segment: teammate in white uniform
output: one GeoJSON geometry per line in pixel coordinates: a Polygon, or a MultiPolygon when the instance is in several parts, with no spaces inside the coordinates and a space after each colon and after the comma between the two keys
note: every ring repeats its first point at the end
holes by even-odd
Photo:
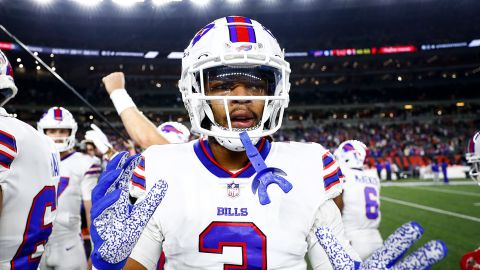
{"type": "Polygon", "coordinates": [[[290,69],[277,42],[271,33],[257,22],[244,17],[235,16],[219,19],[199,31],[186,50],[180,87],[192,124],[192,131],[209,136],[207,140],[200,139],[186,144],[152,146],[144,152],[143,159],[135,170],[132,181],[138,188],[148,190],[160,179],[168,182],[168,193],[153,215],[143,232],[124,269],[154,269],[163,248],[166,256],[165,269],[220,269],[224,267],[242,267],[246,269],[307,269],[304,258],[307,253],[314,269],[331,269],[330,263],[314,234],[314,229],[321,225],[330,226],[355,258],[356,255],[343,235],[343,226],[339,210],[331,199],[339,195],[342,190],[338,165],[331,154],[320,145],[299,143],[271,143],[265,138],[280,128],[284,109],[288,106],[289,78],[290,69]],[[286,174],[285,179],[294,186],[289,192],[275,186],[267,189],[271,202],[259,201],[259,197],[252,192],[252,182],[258,174],[249,160],[238,134],[247,130],[261,157],[269,167],[281,168],[286,174]]]}
{"type": "Polygon", "coordinates": [[[383,241],[378,228],[381,220],[380,207],[380,179],[375,175],[367,175],[363,170],[363,165],[366,157],[367,147],[362,142],[355,140],[349,140],[340,144],[334,154],[340,164],[341,169],[344,176],[343,196],[344,206],[342,216],[345,229],[345,235],[362,259],[366,259],[377,249],[381,247],[383,241]]]}
{"type": "Polygon", "coordinates": [[[61,107],[51,107],[43,116],[38,123],[38,130],[44,133],[53,139],[61,157],[61,162],[60,179],[57,192],[58,199],[57,216],[54,225],[52,234],[46,247],[46,251],[43,257],[40,265],[40,269],[87,269],[87,261],[81,237],[81,204],[83,203],[85,207],[87,219],[87,227],[90,223],[91,192],[97,182],[101,169],[99,160],[82,153],[74,152],[75,137],[77,126],[72,114],[67,110],[61,107]]]}
{"type": "Polygon", "coordinates": [[[0,50],[0,201],[0,269],[21,269],[36,270],[48,238],[52,231],[52,225],[56,211],[56,185],[58,181],[60,159],[53,143],[49,138],[43,135],[29,125],[12,117],[1,107],[18,92],[13,80],[12,69],[5,56],[0,50]]]}
{"type": "Polygon", "coordinates": [[[479,131],[474,134],[474,135],[469,141],[467,148],[466,155],[466,159],[468,163],[469,163],[471,167],[469,171],[469,175],[473,181],[475,181],[479,186],[480,184],[480,131],[479,131]]]}

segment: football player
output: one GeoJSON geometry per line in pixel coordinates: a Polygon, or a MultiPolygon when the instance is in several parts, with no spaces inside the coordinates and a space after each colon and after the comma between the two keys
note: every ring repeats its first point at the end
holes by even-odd
{"type": "MultiPolygon", "coordinates": [[[[94,265],[98,268],[118,269],[125,264],[117,259],[128,255],[132,241],[148,215],[153,215],[140,237],[124,269],[154,269],[163,248],[166,256],[165,269],[214,269],[236,267],[247,269],[306,269],[304,257],[307,252],[314,268],[330,267],[330,263],[322,251],[313,229],[323,224],[330,226],[355,258],[357,257],[344,237],[340,211],[331,199],[342,191],[337,162],[322,145],[299,143],[271,143],[265,138],[280,128],[284,110],[288,106],[290,85],[289,80],[290,66],[272,33],[256,21],[244,17],[232,16],[216,20],[199,31],[185,51],[180,82],[180,90],[191,119],[192,131],[209,137],[184,144],[154,145],[145,151],[132,175],[138,186],[149,192],[132,207],[143,217],[113,224],[106,221],[118,218],[102,207],[107,205],[99,201],[92,211],[95,217],[92,236],[94,240],[94,265]],[[168,194],[158,208],[150,201],[162,198],[168,183],[168,194]],[[278,180],[278,186],[272,187],[266,192],[266,182],[278,180]],[[240,139],[240,132],[246,132],[252,139],[240,139]],[[258,193],[260,197],[252,192],[252,183],[258,193]],[[247,156],[246,148],[255,155],[247,156]],[[117,251],[108,254],[108,249],[117,251]]],[[[94,190],[93,197],[100,196],[103,183],[94,190]]],[[[122,199],[107,208],[121,206],[122,199]]]]}
{"type": "Polygon", "coordinates": [[[378,228],[381,220],[380,207],[380,179],[375,175],[370,175],[364,172],[363,167],[367,152],[367,148],[365,144],[356,140],[349,140],[340,144],[334,154],[340,165],[341,170],[344,176],[343,195],[344,208],[342,214],[346,237],[363,260],[367,258],[377,249],[381,247],[383,241],[378,228]]]}
{"type": "Polygon", "coordinates": [[[69,111],[62,107],[52,107],[43,115],[37,125],[38,130],[53,139],[56,147],[60,154],[61,161],[60,178],[57,191],[58,200],[57,215],[52,232],[40,265],[40,269],[87,269],[87,261],[81,237],[81,204],[83,203],[86,212],[87,228],[90,224],[91,192],[97,182],[99,174],[101,173],[101,167],[99,159],[75,151],[74,148],[77,129],[77,124],[73,116],[69,111]]]}
{"type": "MultiPolygon", "coordinates": [[[[466,160],[471,166],[469,173],[471,179],[480,185],[480,130],[471,138],[468,144],[466,154],[466,160]]],[[[480,248],[479,248],[471,252],[465,253],[460,262],[461,268],[463,270],[471,270],[480,269],[480,248]]]]}
{"type": "Polygon", "coordinates": [[[2,106],[17,94],[17,88],[14,83],[12,69],[5,55],[0,50],[0,269],[37,269],[49,236],[52,231],[52,225],[55,215],[57,206],[56,199],[56,186],[58,182],[60,158],[51,139],[40,133],[29,125],[10,116],[2,106]]]}
{"type": "Polygon", "coordinates": [[[467,147],[466,158],[467,161],[471,166],[469,173],[470,176],[473,181],[480,185],[480,131],[479,131],[471,138],[469,142],[467,147]]]}

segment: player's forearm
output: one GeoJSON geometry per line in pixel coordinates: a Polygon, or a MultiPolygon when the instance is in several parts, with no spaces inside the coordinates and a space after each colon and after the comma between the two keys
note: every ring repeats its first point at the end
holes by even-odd
{"type": "Polygon", "coordinates": [[[83,201],[85,210],[87,226],[88,229],[90,229],[91,219],[91,217],[90,213],[92,204],[91,201],[83,201]]]}
{"type": "Polygon", "coordinates": [[[141,112],[135,107],[131,107],[124,110],[120,115],[123,123],[130,137],[138,144],[143,148],[147,148],[152,145],[159,144],[168,144],[167,140],[161,136],[154,124],[141,112]]]}
{"type": "Polygon", "coordinates": [[[342,214],[343,212],[344,205],[343,198],[343,193],[338,196],[334,198],[333,199],[333,200],[339,209],[342,214]]]}
{"type": "Polygon", "coordinates": [[[141,264],[135,260],[131,258],[129,258],[126,263],[125,268],[124,266],[123,270],[145,270],[148,269],[141,264]]]}

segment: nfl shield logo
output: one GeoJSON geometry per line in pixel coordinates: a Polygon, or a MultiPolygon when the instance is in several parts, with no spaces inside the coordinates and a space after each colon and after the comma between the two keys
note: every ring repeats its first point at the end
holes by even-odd
{"type": "Polygon", "coordinates": [[[234,198],[239,196],[239,184],[231,183],[232,184],[227,184],[227,195],[230,197],[234,198]]]}

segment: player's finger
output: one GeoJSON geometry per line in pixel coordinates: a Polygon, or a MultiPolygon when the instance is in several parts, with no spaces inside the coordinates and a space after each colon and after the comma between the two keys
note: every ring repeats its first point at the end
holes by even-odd
{"type": "Polygon", "coordinates": [[[99,178],[99,181],[95,187],[92,191],[92,203],[94,203],[104,197],[107,192],[107,191],[115,182],[115,181],[123,171],[122,169],[115,169],[117,170],[108,171],[104,172],[99,178]]]}
{"type": "Polygon", "coordinates": [[[103,132],[98,126],[93,123],[89,126],[93,129],[93,130],[99,132],[103,133],[103,132]]]}
{"type": "Polygon", "coordinates": [[[383,246],[374,252],[364,263],[367,269],[374,267],[381,268],[389,268],[393,266],[397,261],[401,259],[412,245],[422,236],[423,232],[423,228],[416,221],[412,221],[402,225],[394,232],[383,242],[383,246]]]}
{"type": "Polygon", "coordinates": [[[124,170],[118,179],[117,184],[115,188],[126,189],[128,189],[128,184],[131,179],[132,179],[135,168],[137,167],[140,162],[142,158],[140,154],[136,154],[136,155],[130,157],[125,161],[123,166],[122,167],[124,170]]]}
{"type": "Polygon", "coordinates": [[[389,268],[394,265],[423,234],[423,229],[417,222],[413,221],[404,224],[400,227],[385,240],[383,246],[379,249],[374,252],[369,258],[365,260],[364,264],[367,270],[368,269],[374,266],[377,267],[379,262],[383,263],[385,268],[389,268]]]}
{"type": "Polygon", "coordinates": [[[106,167],[106,171],[114,170],[115,169],[122,168],[127,160],[129,156],[128,152],[124,151],[122,152],[120,152],[113,156],[111,160],[108,163],[106,167]]]}
{"type": "Polygon", "coordinates": [[[353,260],[335,236],[328,227],[322,226],[317,229],[315,233],[319,243],[325,251],[332,265],[334,270],[339,270],[343,269],[348,270],[355,269],[359,269],[360,263],[353,260]]]}
{"type": "Polygon", "coordinates": [[[137,217],[133,221],[141,225],[146,225],[151,216],[162,201],[165,195],[168,188],[167,182],[163,180],[158,180],[154,185],[149,191],[145,197],[145,198],[140,201],[133,207],[131,216],[137,217]]]}
{"type": "Polygon", "coordinates": [[[437,263],[443,259],[447,254],[448,249],[444,242],[440,240],[434,240],[425,244],[425,245],[413,252],[408,256],[404,260],[393,267],[392,269],[397,270],[418,270],[429,269],[433,265],[437,263]]]}

